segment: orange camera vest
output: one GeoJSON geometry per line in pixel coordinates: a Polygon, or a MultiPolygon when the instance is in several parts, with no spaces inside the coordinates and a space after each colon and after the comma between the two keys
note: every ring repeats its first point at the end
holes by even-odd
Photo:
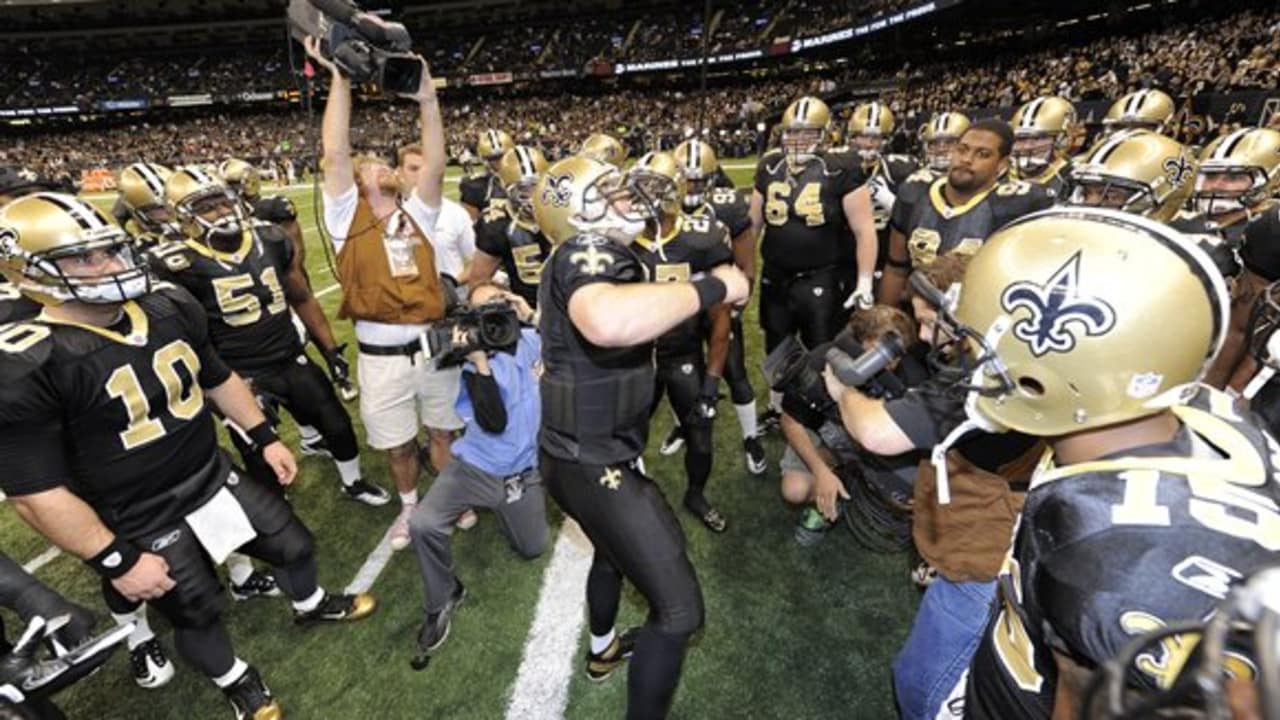
{"type": "Polygon", "coordinates": [[[407,212],[402,212],[402,219],[412,230],[413,255],[418,274],[414,277],[396,277],[392,275],[384,240],[387,218],[377,219],[365,198],[360,196],[351,226],[356,233],[348,236],[337,256],[337,269],[343,294],[339,318],[401,324],[419,324],[443,318],[445,306],[443,288],[436,269],[433,248],[426,236],[407,212]]]}

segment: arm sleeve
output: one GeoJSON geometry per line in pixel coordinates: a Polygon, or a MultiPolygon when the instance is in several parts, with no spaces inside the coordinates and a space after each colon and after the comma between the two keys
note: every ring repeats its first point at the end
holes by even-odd
{"type": "Polygon", "coordinates": [[[943,440],[952,430],[965,420],[964,401],[942,390],[952,381],[940,375],[918,387],[910,390],[902,397],[885,403],[885,411],[917,448],[923,449],[932,447],[943,440]]]}
{"type": "Polygon", "coordinates": [[[767,189],[770,179],[766,167],[766,163],[769,155],[761,158],[757,165],[754,178],[754,189],[758,191],[763,195],[767,195],[767,189]]]}
{"type": "Polygon", "coordinates": [[[853,154],[841,155],[839,163],[842,170],[840,177],[840,194],[841,198],[857,190],[866,183],[867,178],[859,163],[855,162],[853,154]]]}
{"type": "Polygon", "coordinates": [[[890,219],[890,227],[904,235],[908,235],[916,192],[913,183],[904,183],[900,188],[894,203],[890,219]]]}
{"type": "Polygon", "coordinates": [[[486,222],[479,225],[475,237],[475,248],[495,258],[502,258],[504,251],[505,240],[501,230],[501,222],[486,222]]]}
{"type": "Polygon", "coordinates": [[[474,178],[464,178],[459,185],[460,202],[483,211],[483,201],[484,189],[483,184],[479,182],[474,178]]]}
{"type": "Polygon", "coordinates": [[[332,198],[325,194],[324,199],[324,220],[327,231],[333,241],[335,249],[340,249],[342,244],[345,240],[354,219],[359,197],[357,189],[354,185],[338,197],[332,198]]]}
{"type": "Polygon", "coordinates": [[[441,215],[441,207],[433,208],[427,205],[418,196],[415,188],[403,204],[405,210],[424,233],[430,233],[434,230],[441,215]]]}
{"type": "Polygon", "coordinates": [[[31,374],[0,389],[0,487],[6,495],[19,496],[37,493],[63,485],[70,476],[70,469],[66,461],[67,453],[63,443],[63,428],[58,400],[38,374],[31,374]]]}
{"type": "Polygon", "coordinates": [[[467,370],[462,375],[465,386],[475,412],[475,419],[480,428],[489,433],[501,433],[506,429],[507,415],[500,390],[494,377],[467,370]]]}

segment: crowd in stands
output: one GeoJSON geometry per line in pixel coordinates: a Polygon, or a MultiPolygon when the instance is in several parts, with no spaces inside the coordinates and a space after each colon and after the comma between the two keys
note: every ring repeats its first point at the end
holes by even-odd
{"type": "MultiPolygon", "coordinates": [[[[900,129],[914,127],[936,111],[977,107],[1011,107],[1043,94],[1057,94],[1073,100],[1111,100],[1139,87],[1159,87],[1182,99],[1199,92],[1275,88],[1280,80],[1280,11],[1251,10],[1199,25],[1174,25],[1131,37],[1111,36],[1085,44],[1020,54],[1012,53],[928,65],[884,67],[857,55],[841,70],[825,69],[801,79],[744,80],[734,85],[709,89],[704,100],[700,91],[624,90],[598,94],[513,94],[506,90],[443,96],[450,151],[454,162],[465,162],[477,132],[487,127],[504,127],[521,143],[539,144],[552,159],[568,152],[588,133],[605,130],[625,139],[636,150],[671,146],[695,132],[700,118],[725,158],[757,153],[764,142],[757,125],[780,111],[790,100],[804,93],[826,94],[888,80],[895,88],[881,94],[898,115],[900,129]]],[[[120,164],[142,159],[177,165],[234,155],[292,157],[301,163],[310,152],[308,118],[296,112],[243,116],[222,115],[188,120],[29,135],[6,143],[0,158],[57,173],[120,164]]],[[[355,147],[385,152],[413,137],[413,114],[398,104],[376,103],[359,107],[352,124],[355,147]]],[[[254,78],[269,75],[271,65],[255,65],[255,71],[237,81],[232,59],[203,64],[199,72],[210,81],[243,90],[253,88],[254,78]]],[[[137,63],[124,63],[108,68],[85,68],[83,75],[59,79],[68,87],[84,78],[133,77],[148,77],[137,63]]],[[[565,46],[582,45],[573,34],[596,32],[589,27],[559,31],[565,46]]],[[[89,96],[108,94],[109,89],[75,86],[89,96]]],[[[44,66],[36,66],[23,77],[46,77],[44,66]]],[[[172,66],[160,65],[160,74],[177,72],[172,66]]]]}

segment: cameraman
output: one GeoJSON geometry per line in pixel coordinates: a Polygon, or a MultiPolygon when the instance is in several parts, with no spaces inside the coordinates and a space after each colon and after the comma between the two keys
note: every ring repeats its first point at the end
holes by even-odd
{"type": "MultiPolygon", "coordinates": [[[[913,498],[913,537],[918,551],[936,576],[929,582],[911,632],[893,665],[894,687],[903,720],[961,716],[964,687],[962,680],[986,626],[989,608],[995,597],[995,578],[1012,541],[1013,525],[1022,506],[1026,485],[1042,446],[1034,439],[1018,433],[994,434],[974,431],[966,435],[946,454],[951,501],[942,506],[930,460],[921,461],[913,498]]],[[[874,399],[841,384],[829,369],[825,375],[832,398],[836,400],[847,432],[868,451],[881,455],[892,456],[937,445],[965,420],[963,397],[944,391],[968,375],[963,357],[944,357],[950,364],[938,370],[932,378],[895,400],[874,399]]],[[[913,292],[911,302],[922,338],[942,355],[957,345],[938,322],[938,311],[927,299],[913,292]]],[[[944,256],[920,273],[944,293],[960,283],[968,258],[944,256]]],[[[917,570],[917,583],[928,574],[917,570]]]]}
{"type": "MultiPolygon", "coordinates": [[[[496,351],[476,350],[469,353],[462,374],[462,387],[455,409],[466,425],[466,433],[452,445],[452,457],[409,520],[410,533],[425,585],[425,620],[419,632],[413,667],[422,669],[447,636],[452,616],[467,593],[454,573],[450,538],[457,519],[470,508],[492,509],[513,549],[524,558],[534,558],[543,552],[549,535],[543,489],[536,464],[541,406],[539,387],[541,342],[535,328],[523,327],[514,348],[496,351]]],[[[531,323],[534,313],[523,298],[486,281],[471,288],[470,302],[473,307],[504,305],[513,307],[522,323],[531,323]]],[[[455,329],[455,345],[464,342],[455,329]]]]}
{"type": "MultiPolygon", "coordinates": [[[[844,463],[839,455],[859,452],[855,446],[831,447],[834,443],[825,443],[818,431],[829,417],[802,396],[798,389],[783,391],[781,428],[788,445],[780,462],[782,496],[789,503],[798,505],[811,503],[796,530],[796,541],[806,546],[817,542],[839,515],[838,498],[846,500],[850,497],[835,469],[844,463]]],[[[873,347],[891,332],[908,343],[916,334],[915,322],[904,312],[896,308],[881,305],[857,311],[851,317],[847,327],[833,343],[823,343],[807,354],[804,361],[815,376],[826,366],[825,351],[834,345],[855,357],[873,347]]],[[[907,356],[891,363],[877,379],[884,379],[886,383],[874,382],[878,394],[890,390],[883,385],[890,384],[896,396],[907,387],[924,379],[924,370],[914,358],[907,356]],[[883,377],[886,373],[894,376],[896,382],[883,377]]],[[[909,464],[914,468],[914,458],[909,464]]]]}
{"type": "Polygon", "coordinates": [[[420,470],[417,448],[418,424],[431,429],[432,444],[443,448],[432,456],[446,461],[449,433],[462,427],[452,409],[459,388],[456,370],[439,370],[425,359],[420,338],[430,322],[444,317],[445,300],[435,252],[427,235],[433,232],[440,214],[445,163],[444,133],[436,91],[424,60],[418,91],[411,97],[418,102],[424,165],[415,185],[401,202],[401,186],[391,166],[381,158],[352,155],[350,147],[351,82],[321,50],[319,40],[308,36],[305,47],[312,60],[332,73],[322,126],[325,224],[337,251],[337,267],[343,295],[338,317],[353,319],[359,348],[358,373],[361,380],[360,409],[369,447],[389,452],[389,468],[402,502],[402,510],[391,530],[391,547],[397,551],[409,545],[408,519],[417,503],[417,482],[420,470]]]}

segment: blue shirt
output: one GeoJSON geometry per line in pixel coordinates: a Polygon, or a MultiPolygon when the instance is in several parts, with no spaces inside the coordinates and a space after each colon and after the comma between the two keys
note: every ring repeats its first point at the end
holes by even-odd
{"type": "MultiPolygon", "coordinates": [[[[452,454],[492,475],[507,476],[528,469],[536,465],[541,411],[537,372],[541,354],[541,340],[535,329],[524,328],[514,354],[499,352],[489,357],[491,373],[499,389],[507,415],[506,428],[500,433],[488,433],[475,422],[475,411],[464,383],[456,403],[456,412],[466,425],[465,434],[451,445],[452,454]]],[[[468,361],[464,366],[464,371],[476,372],[475,366],[468,361]]]]}

